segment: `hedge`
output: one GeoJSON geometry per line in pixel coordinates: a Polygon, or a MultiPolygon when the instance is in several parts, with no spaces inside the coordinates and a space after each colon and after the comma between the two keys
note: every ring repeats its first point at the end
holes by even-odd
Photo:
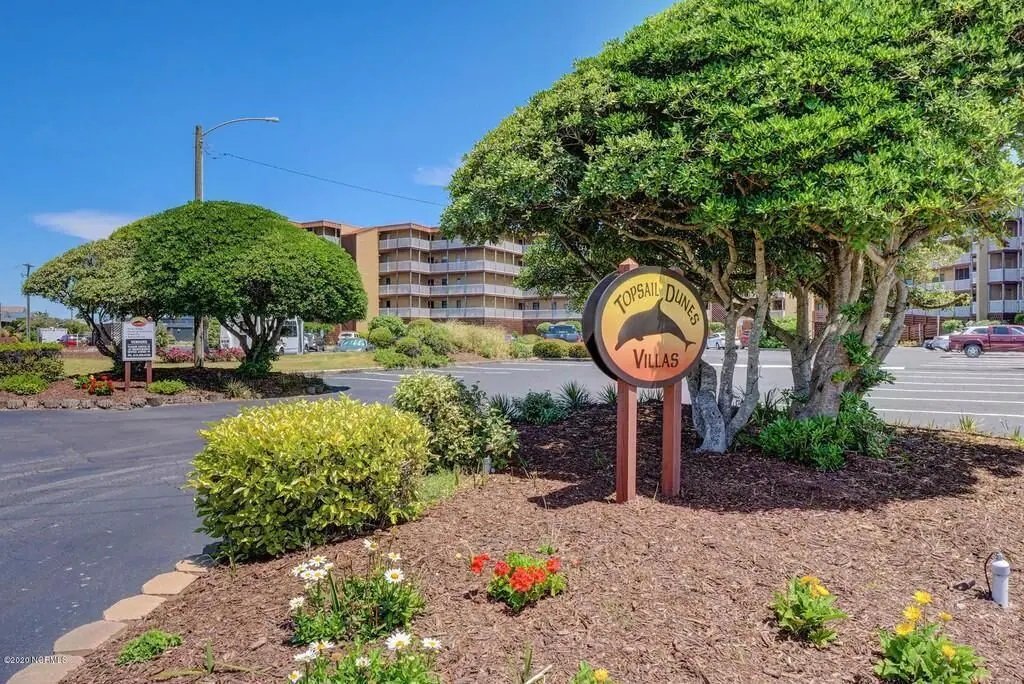
{"type": "Polygon", "coordinates": [[[20,342],[8,344],[0,344],[0,377],[13,375],[34,374],[48,381],[56,381],[64,376],[64,368],[61,353],[62,348],[59,344],[51,343],[20,342]]]}

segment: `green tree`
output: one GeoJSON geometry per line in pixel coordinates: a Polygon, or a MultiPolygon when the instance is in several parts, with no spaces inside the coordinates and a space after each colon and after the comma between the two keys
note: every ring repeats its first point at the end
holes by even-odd
{"type": "Polygon", "coordinates": [[[710,299],[726,308],[726,328],[741,315],[754,315],[744,399],[734,402],[728,350],[715,398],[715,373],[703,364],[691,377],[695,422],[707,449],[721,450],[747,420],[757,397],[757,346],[772,289],[789,290],[806,304],[799,313],[792,362],[805,394],[800,416],[835,415],[843,390],[864,388],[861,369],[880,364],[890,346],[875,342],[885,317],[893,319],[886,338],[898,339],[903,317],[894,315],[904,294],[899,270],[908,252],[941,236],[995,229],[1018,196],[1024,175],[1009,157],[1020,136],[1024,8],[1010,1],[772,0],[687,0],[650,19],[519,108],[475,146],[453,178],[442,226],[447,232],[477,239],[508,233],[545,234],[586,270],[606,272],[610,264],[590,258],[612,253],[682,267],[710,299]],[[824,301],[829,312],[821,335],[813,334],[810,297],[824,301]]]}
{"type": "Polygon", "coordinates": [[[115,360],[120,360],[120,321],[129,316],[136,315],[158,317],[166,311],[147,293],[143,285],[141,267],[136,258],[136,244],[130,240],[109,238],[95,241],[74,248],[40,266],[25,281],[23,289],[27,294],[42,297],[61,304],[77,313],[91,329],[98,351],[115,360]]]}
{"type": "Polygon", "coordinates": [[[139,260],[144,266],[143,286],[171,313],[214,317],[241,340],[248,367],[262,373],[268,369],[288,317],[339,322],[365,317],[366,296],[353,260],[345,250],[295,227],[285,217],[258,206],[219,201],[188,204],[148,217],[118,231],[114,237],[137,241],[139,260]]]}

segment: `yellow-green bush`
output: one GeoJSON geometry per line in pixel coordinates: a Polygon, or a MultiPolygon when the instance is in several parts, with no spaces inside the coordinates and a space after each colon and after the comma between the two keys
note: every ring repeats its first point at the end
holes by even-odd
{"type": "Polygon", "coordinates": [[[546,339],[535,344],[533,348],[533,353],[535,357],[552,359],[555,358],[568,358],[570,353],[571,344],[562,340],[552,339],[548,340],[546,339]]]}
{"type": "Polygon", "coordinates": [[[224,540],[225,551],[238,559],[276,555],[311,544],[321,544],[336,536],[359,532],[384,523],[393,524],[416,514],[415,488],[427,462],[429,433],[414,416],[383,405],[368,405],[346,398],[325,401],[286,403],[243,410],[240,415],[220,421],[201,433],[207,446],[196,456],[187,484],[196,491],[196,507],[205,533],[224,540]]]}
{"type": "Polygon", "coordinates": [[[64,372],[61,351],[61,345],[53,343],[15,342],[8,343],[6,336],[0,346],[0,376],[27,374],[37,375],[47,381],[55,381],[63,377],[64,372]]]}
{"type": "Polygon", "coordinates": [[[476,354],[485,358],[500,360],[509,358],[509,344],[506,338],[508,334],[503,328],[472,325],[456,321],[447,321],[440,326],[448,331],[452,342],[457,350],[476,354]]]}

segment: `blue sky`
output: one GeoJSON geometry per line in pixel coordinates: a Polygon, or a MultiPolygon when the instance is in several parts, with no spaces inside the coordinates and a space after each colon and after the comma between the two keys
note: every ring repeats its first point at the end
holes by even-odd
{"type": "MultiPolygon", "coordinates": [[[[21,262],[41,263],[88,238],[100,237],[129,220],[188,201],[192,196],[192,134],[195,123],[208,127],[237,116],[279,116],[279,124],[249,123],[219,129],[208,138],[205,197],[259,203],[297,220],[325,218],[363,225],[405,221],[436,222],[442,207],[364,193],[221,156],[224,152],[444,205],[447,175],[471,145],[517,106],[572,68],[572,60],[598,52],[602,44],[671,4],[668,0],[522,0],[515,2],[457,0],[350,2],[218,2],[200,3],[99,2],[12,0],[0,4],[0,117],[6,130],[0,141],[0,304],[20,303],[21,262]]],[[[32,307],[57,313],[60,308],[39,302],[32,307]]]]}

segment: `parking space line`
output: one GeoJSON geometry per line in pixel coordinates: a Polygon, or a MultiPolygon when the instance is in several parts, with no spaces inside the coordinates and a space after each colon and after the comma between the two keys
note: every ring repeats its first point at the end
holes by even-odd
{"type": "Polygon", "coordinates": [[[875,406],[875,410],[883,412],[891,412],[910,413],[940,415],[949,415],[960,416],[964,415],[986,417],[1019,418],[1024,419],[1024,414],[1009,414],[987,413],[980,413],[968,411],[936,411],[909,409],[899,409],[880,407],[875,406]]]}
{"type": "Polygon", "coordinates": [[[942,401],[951,404],[955,403],[960,404],[988,403],[999,404],[1004,404],[1009,403],[1004,399],[987,400],[985,399],[969,399],[963,400],[956,398],[939,399],[929,400],[918,397],[884,397],[876,396],[872,394],[872,398],[883,401],[914,401],[918,402],[935,401],[942,401]]]}
{"type": "MultiPolygon", "coordinates": [[[[879,387],[871,390],[872,396],[876,392],[894,392],[917,393],[933,393],[951,395],[950,389],[900,389],[897,387],[879,387]]],[[[1013,391],[973,390],[961,390],[960,387],[965,386],[957,384],[956,394],[983,394],[1018,395],[1024,397],[1024,390],[1013,391]]],[[[969,385],[972,386],[983,386],[987,387],[990,385],[969,385]]],[[[925,384],[934,385],[934,383],[918,383],[925,384]]]]}
{"type": "Polygon", "coordinates": [[[378,378],[372,378],[357,376],[350,376],[352,375],[346,377],[351,380],[360,381],[364,381],[385,383],[392,384],[397,384],[400,382],[397,380],[393,380],[378,378]]]}
{"type": "MultiPolygon", "coordinates": [[[[935,386],[941,384],[938,382],[926,382],[904,381],[897,379],[895,386],[906,385],[914,385],[935,386]]],[[[994,383],[968,383],[956,382],[956,388],[965,387],[992,387],[994,383]]]]}
{"type": "Polygon", "coordinates": [[[1019,376],[1015,374],[998,375],[958,374],[945,373],[938,377],[936,373],[908,372],[899,375],[897,378],[904,377],[911,377],[915,379],[926,378],[932,378],[937,384],[947,379],[962,379],[993,380],[1000,380],[1004,381],[1014,379],[1021,379],[1024,375],[1019,376]]]}

